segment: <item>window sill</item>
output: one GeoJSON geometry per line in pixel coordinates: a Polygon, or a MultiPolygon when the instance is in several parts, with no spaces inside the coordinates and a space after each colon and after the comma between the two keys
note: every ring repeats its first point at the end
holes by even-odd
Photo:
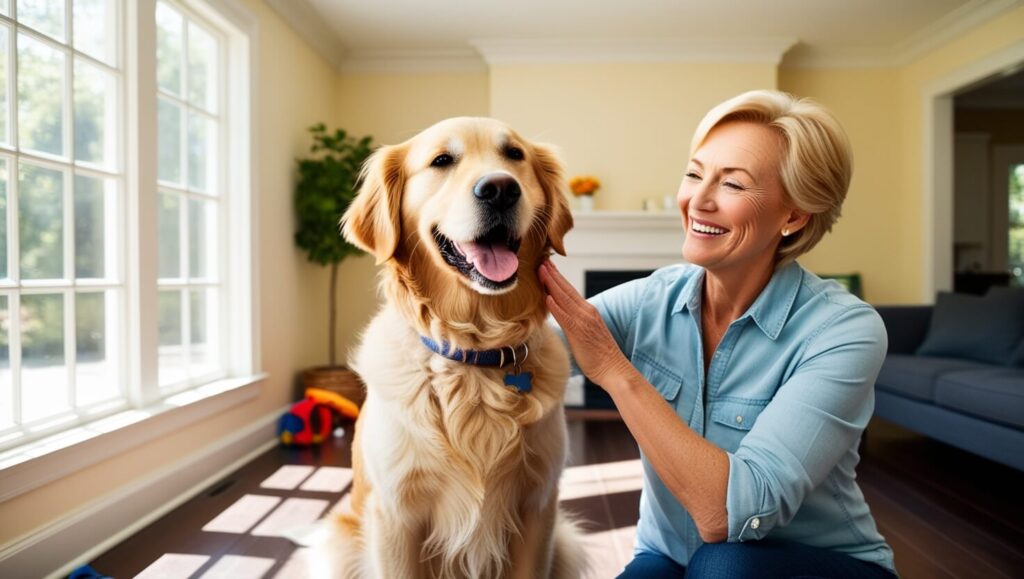
{"type": "Polygon", "coordinates": [[[170,396],[152,407],[128,410],[15,448],[0,454],[0,502],[4,501],[176,431],[252,399],[258,395],[266,374],[223,379],[170,396]]]}

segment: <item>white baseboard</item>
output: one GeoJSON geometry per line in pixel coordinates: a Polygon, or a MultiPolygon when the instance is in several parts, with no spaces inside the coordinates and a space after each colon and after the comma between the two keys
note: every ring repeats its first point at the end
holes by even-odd
{"type": "Polygon", "coordinates": [[[76,567],[86,563],[196,495],[217,481],[269,449],[276,443],[276,422],[287,407],[256,420],[247,428],[184,458],[173,464],[120,488],[106,496],[5,546],[0,552],[0,577],[63,577],[76,567]]]}

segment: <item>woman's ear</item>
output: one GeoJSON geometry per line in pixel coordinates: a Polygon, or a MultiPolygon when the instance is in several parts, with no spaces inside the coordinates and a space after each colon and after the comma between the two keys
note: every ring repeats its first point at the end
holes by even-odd
{"type": "Polygon", "coordinates": [[[566,196],[566,187],[564,173],[564,166],[552,148],[546,145],[533,144],[532,149],[533,169],[544,191],[547,204],[550,209],[547,226],[547,244],[558,253],[562,255],[566,254],[563,241],[564,236],[573,226],[573,220],[566,196]]]}
{"type": "Polygon", "coordinates": [[[804,228],[807,224],[811,215],[797,210],[792,210],[782,230],[784,238],[804,228]]]}
{"type": "Polygon", "coordinates": [[[400,210],[404,181],[403,165],[405,149],[397,146],[380,147],[365,163],[360,178],[362,183],[357,195],[341,219],[342,233],[349,242],[374,256],[378,265],[384,263],[395,254],[400,236],[400,210]]]}

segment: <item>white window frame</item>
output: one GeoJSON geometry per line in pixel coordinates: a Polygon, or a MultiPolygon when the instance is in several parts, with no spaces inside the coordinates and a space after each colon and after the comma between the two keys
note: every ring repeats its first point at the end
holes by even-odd
{"type": "Polygon", "coordinates": [[[127,110],[122,142],[125,179],[122,193],[126,250],[118,271],[125,283],[122,332],[125,381],[130,408],[0,452],[0,502],[102,461],[255,398],[266,375],[261,372],[257,307],[257,222],[254,200],[256,144],[252,135],[257,81],[252,63],[257,51],[257,18],[235,0],[173,0],[223,32],[229,64],[221,69],[224,122],[222,137],[233,144],[221,159],[224,173],[222,243],[231,248],[230,259],[223,250],[219,266],[225,299],[221,329],[226,377],[169,395],[160,391],[157,376],[158,361],[157,208],[157,109],[155,0],[123,0],[122,19],[125,38],[121,52],[123,69],[121,101],[127,110]],[[231,210],[225,210],[230,195],[231,210]]]}

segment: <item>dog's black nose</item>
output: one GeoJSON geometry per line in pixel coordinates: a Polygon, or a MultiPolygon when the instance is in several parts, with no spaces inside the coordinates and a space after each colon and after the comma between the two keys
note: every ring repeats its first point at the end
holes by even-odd
{"type": "Polygon", "coordinates": [[[474,187],[474,196],[495,210],[504,210],[513,206],[521,196],[521,190],[517,181],[510,175],[498,173],[485,176],[478,180],[474,187]]]}

